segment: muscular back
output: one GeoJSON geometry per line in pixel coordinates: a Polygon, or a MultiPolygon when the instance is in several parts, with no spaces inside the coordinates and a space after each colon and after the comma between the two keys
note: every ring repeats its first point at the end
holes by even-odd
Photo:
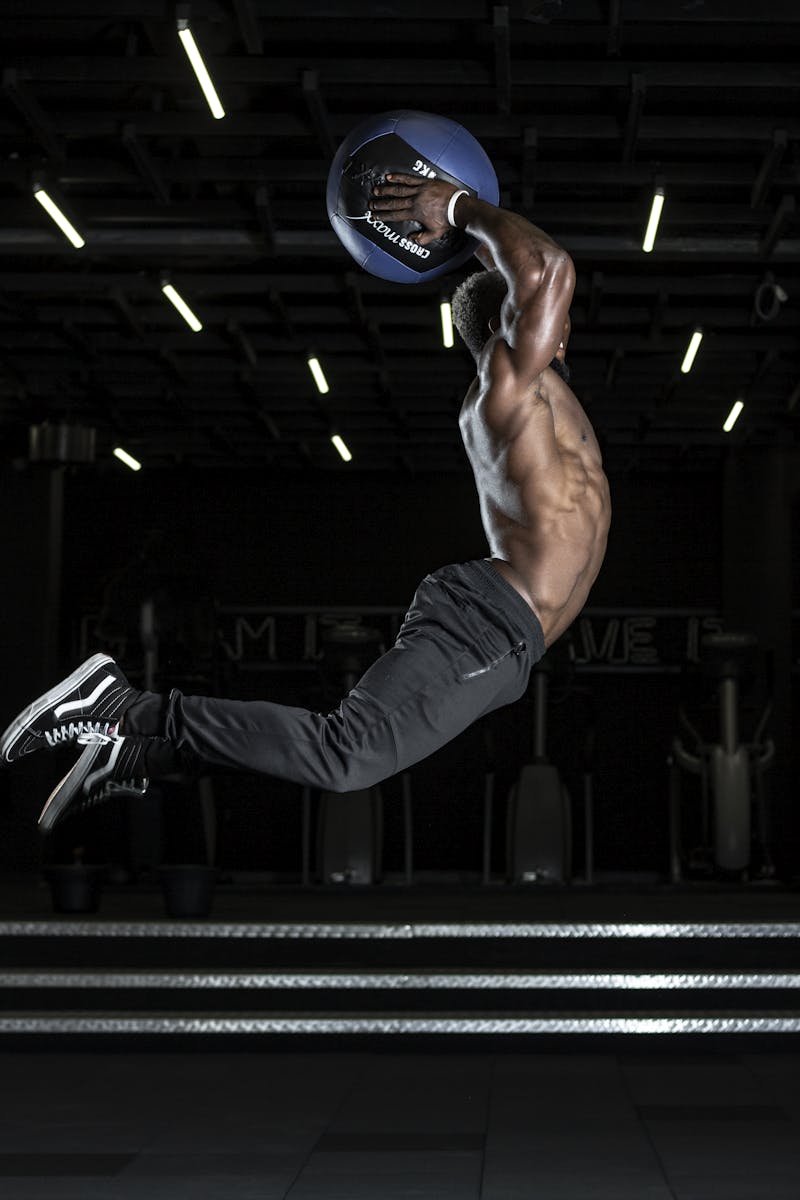
{"type": "Polygon", "coordinates": [[[463,229],[479,243],[475,255],[484,266],[502,275],[505,296],[499,314],[486,313],[498,327],[479,355],[478,378],[465,398],[460,420],[463,439],[474,471],[485,528],[495,565],[537,613],[548,645],[563,632],[581,610],[604,556],[610,518],[609,492],[596,439],[577,398],[548,364],[564,351],[569,329],[569,307],[575,287],[574,265],[566,252],[525,217],[490,204],[442,180],[391,173],[372,191],[373,210],[398,220],[419,222],[420,232],[412,237],[422,246],[443,236],[454,226],[463,229]]]}
{"type": "Polygon", "coordinates": [[[479,364],[479,375],[465,397],[460,416],[460,429],[476,481],[484,527],[495,565],[522,594],[539,617],[547,646],[565,631],[582,608],[603,561],[610,520],[610,497],[597,440],[581,405],[567,384],[548,366],[527,385],[521,385],[502,336],[492,337],[479,364]]]}

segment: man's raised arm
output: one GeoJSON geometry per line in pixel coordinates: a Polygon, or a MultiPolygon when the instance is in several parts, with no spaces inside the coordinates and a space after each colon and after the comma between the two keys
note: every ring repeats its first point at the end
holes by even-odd
{"type": "MultiPolygon", "coordinates": [[[[454,202],[453,221],[481,244],[476,256],[487,266],[492,266],[501,272],[509,289],[501,316],[500,334],[510,348],[514,372],[529,379],[538,375],[553,359],[562,339],[575,284],[574,268],[569,255],[541,230],[520,215],[464,193],[454,202]]],[[[373,206],[376,211],[400,221],[417,221],[424,227],[415,239],[421,246],[442,237],[451,227],[448,218],[448,206],[457,189],[441,180],[421,180],[413,176],[394,174],[387,176],[386,183],[375,188],[373,206]]]]}

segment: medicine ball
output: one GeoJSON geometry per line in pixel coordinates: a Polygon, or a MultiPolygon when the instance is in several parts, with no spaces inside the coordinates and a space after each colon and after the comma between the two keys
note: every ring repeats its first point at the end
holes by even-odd
{"type": "Polygon", "coordinates": [[[408,237],[422,228],[417,222],[385,220],[370,212],[369,204],[373,187],[383,182],[387,173],[404,173],[426,179],[437,177],[496,205],[500,196],[497,179],[490,160],[478,142],[466,129],[450,119],[423,112],[403,110],[379,114],[359,124],[342,143],[334,158],[327,182],[327,204],[329,219],[339,239],[355,261],[369,273],[394,282],[416,283],[437,278],[465,262],[476,249],[476,242],[457,228],[423,248],[408,237]]]}

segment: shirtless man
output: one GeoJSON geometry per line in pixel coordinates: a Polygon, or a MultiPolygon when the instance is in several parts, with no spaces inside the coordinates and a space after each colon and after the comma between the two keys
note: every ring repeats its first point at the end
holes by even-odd
{"type": "MultiPolygon", "coordinates": [[[[610,499],[599,446],[585,413],[568,384],[564,363],[570,329],[569,311],[575,280],[571,259],[548,236],[525,219],[462,192],[454,204],[454,223],[479,241],[477,257],[495,276],[472,275],[453,300],[454,321],[477,362],[477,376],[464,398],[459,424],[476,482],[484,527],[495,567],[517,589],[539,618],[547,647],[563,633],[581,611],[604,558],[610,519],[610,499]],[[471,310],[477,308],[479,333],[473,342],[471,310]],[[492,314],[480,330],[480,312],[492,314]]],[[[388,218],[418,221],[425,229],[415,238],[422,246],[448,232],[447,207],[456,189],[445,183],[396,174],[377,190],[372,209],[388,218]]]]}
{"type": "Polygon", "coordinates": [[[394,646],[374,664],[335,710],[325,715],[268,701],[242,701],[137,691],[109,656],[98,653],[25,709],[0,738],[0,756],[8,764],[38,749],[73,743],[81,749],[77,761],[51,793],[38,822],[47,831],[68,811],[125,792],[145,790],[149,780],[191,770],[244,769],[342,793],[369,787],[427,757],[481,716],[515,700],[525,692],[532,667],[581,611],[604,557],[610,518],[609,492],[598,444],[584,411],[567,384],[565,357],[575,273],[570,258],[550,238],[522,217],[472,197],[442,181],[390,174],[373,194],[372,209],[389,220],[419,222],[418,242],[423,245],[449,231],[449,217],[480,243],[477,255],[488,270],[470,276],[453,297],[454,322],[477,362],[477,375],[461,407],[460,428],[475,477],[491,557],[440,569],[421,582],[394,646]]]}

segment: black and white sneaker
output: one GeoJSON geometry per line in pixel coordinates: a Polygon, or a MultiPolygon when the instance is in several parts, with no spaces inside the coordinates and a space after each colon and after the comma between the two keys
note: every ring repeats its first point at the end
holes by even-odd
{"type": "Polygon", "coordinates": [[[68,810],[78,811],[115,797],[126,795],[144,795],[150,782],[142,773],[144,739],[127,738],[113,731],[108,733],[89,732],[79,736],[77,741],[86,747],[75,764],[52,791],[39,817],[38,826],[44,832],[50,831],[68,810]]]}
{"type": "Polygon", "coordinates": [[[0,762],[11,763],[39,749],[49,749],[79,741],[82,736],[91,734],[108,735],[113,727],[114,733],[121,715],[138,693],[129,683],[110,655],[99,653],[89,658],[71,674],[28,706],[8,727],[0,740],[0,762]]]}

